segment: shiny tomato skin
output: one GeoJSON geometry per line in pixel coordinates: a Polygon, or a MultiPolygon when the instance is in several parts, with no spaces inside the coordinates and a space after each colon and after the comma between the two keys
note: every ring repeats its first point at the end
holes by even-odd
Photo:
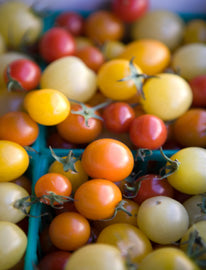
{"type": "Polygon", "coordinates": [[[172,186],[170,185],[166,179],[162,179],[161,180],[159,175],[152,174],[148,174],[143,176],[142,176],[137,179],[137,183],[140,182],[140,188],[137,194],[133,199],[133,200],[139,204],[140,204],[145,200],[152,197],[159,196],[167,196],[173,198],[174,194],[174,190],[172,186]]]}
{"type": "Polygon", "coordinates": [[[112,7],[111,5],[112,10],[116,16],[122,20],[122,21],[130,23],[135,21],[139,18],[145,14],[149,7],[149,1],[147,0],[131,0],[127,1],[121,0],[113,0],[112,3],[112,7]]]}
{"type": "Polygon", "coordinates": [[[5,140],[13,141],[23,146],[28,146],[34,143],[36,140],[39,134],[39,127],[37,123],[25,112],[17,111],[13,111],[15,112],[9,112],[0,117],[0,139],[5,140]]]}
{"type": "Polygon", "coordinates": [[[104,123],[106,127],[108,130],[116,133],[120,133],[127,132],[129,129],[131,123],[135,117],[135,113],[134,110],[128,103],[124,102],[116,102],[107,106],[103,111],[102,116],[104,120],[104,123]]]}
{"type": "Polygon", "coordinates": [[[38,265],[38,269],[41,270],[46,270],[44,269],[51,270],[64,270],[64,268],[71,254],[70,252],[64,251],[55,251],[46,255],[41,259],[40,260],[38,265]]]}
{"type": "MultiPolygon", "coordinates": [[[[38,179],[35,185],[35,193],[37,197],[40,197],[44,195],[48,195],[50,191],[57,195],[68,196],[70,195],[72,191],[72,187],[71,183],[67,177],[61,174],[57,173],[48,173],[46,174],[45,174],[38,179]]],[[[41,199],[42,202],[48,204],[50,204],[50,199],[41,199]]],[[[59,203],[58,202],[54,202],[55,205],[59,203]]]]}
{"type": "MultiPolygon", "coordinates": [[[[28,91],[37,88],[39,84],[41,75],[41,70],[39,66],[33,61],[28,59],[19,59],[10,63],[6,68],[4,72],[4,77],[7,84],[9,80],[7,73],[9,67],[9,74],[11,78],[19,82],[20,84],[23,88],[24,89],[28,91]]],[[[18,90],[20,89],[16,89],[14,90],[18,90]]]]}
{"type": "Polygon", "coordinates": [[[81,35],[83,32],[83,28],[84,20],[82,16],[78,13],[74,12],[69,12],[69,11],[67,12],[63,12],[59,15],[57,17],[55,21],[55,24],[58,26],[62,27],[70,32],[72,35],[77,36],[81,35]]]}
{"type": "MultiPolygon", "coordinates": [[[[84,117],[80,115],[76,114],[74,114],[71,112],[65,120],[61,122],[57,125],[57,130],[61,137],[66,140],[72,143],[79,144],[87,143],[93,141],[101,132],[103,127],[103,123],[100,119],[90,118],[88,121],[88,127],[86,124],[84,117]]],[[[71,106],[71,110],[75,111],[79,111],[82,109],[81,105],[77,104],[72,104],[71,106]]],[[[98,112],[95,113],[98,114],[98,112]]]]}
{"type": "Polygon", "coordinates": [[[98,220],[110,218],[114,215],[115,208],[122,199],[122,195],[120,190],[113,182],[103,179],[93,179],[84,183],[79,187],[75,193],[74,198],[74,202],[75,206],[79,213],[89,219],[94,220],[98,220]]]}
{"type": "Polygon", "coordinates": [[[76,48],[76,46],[75,41],[73,37],[69,32],[64,29],[60,27],[52,27],[54,28],[50,28],[47,32],[45,32],[41,39],[39,43],[39,53],[42,58],[48,63],[58,59],[62,57],[67,56],[74,55],[76,48]]]}
{"type": "Polygon", "coordinates": [[[60,214],[54,218],[50,224],[49,229],[49,235],[52,243],[58,248],[62,250],[68,251],[72,251],[77,249],[86,244],[90,236],[91,228],[90,230],[90,225],[86,218],[81,215],[81,214],[74,212],[66,212],[61,214],[60,214]]]}
{"type": "Polygon", "coordinates": [[[206,75],[199,75],[189,80],[189,84],[191,88],[193,94],[193,98],[192,105],[194,107],[205,107],[206,105],[206,75]]]}
{"type": "Polygon", "coordinates": [[[165,142],[167,138],[167,130],[166,126],[162,120],[158,117],[154,115],[149,114],[145,114],[143,115],[135,118],[131,123],[129,132],[130,134],[130,138],[132,142],[136,147],[140,148],[144,148],[148,149],[153,150],[160,148],[165,142]]]}
{"type": "Polygon", "coordinates": [[[125,178],[132,172],[134,164],[134,158],[132,153],[130,149],[123,143],[115,139],[104,138],[106,139],[99,139],[92,142],[86,147],[83,153],[82,158],[82,163],[83,167],[89,176],[93,178],[101,178],[109,180],[115,182],[123,180],[125,178]]]}

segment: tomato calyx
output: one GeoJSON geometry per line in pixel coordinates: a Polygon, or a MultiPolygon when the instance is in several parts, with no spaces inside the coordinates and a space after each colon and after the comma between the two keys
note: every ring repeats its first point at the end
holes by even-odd
{"type": "Polygon", "coordinates": [[[7,85],[7,86],[8,91],[16,91],[25,92],[26,90],[22,87],[21,83],[20,83],[11,76],[10,72],[10,68],[8,65],[7,72],[6,70],[8,80],[7,85]]]}
{"type": "Polygon", "coordinates": [[[60,162],[63,166],[63,169],[65,172],[72,171],[70,172],[76,174],[77,172],[76,167],[75,165],[78,160],[80,160],[79,156],[77,159],[74,155],[72,150],[71,149],[66,157],[61,157],[56,155],[51,146],[49,146],[49,148],[51,152],[52,156],[56,161],[60,162]]]}
{"type": "Polygon", "coordinates": [[[205,193],[201,195],[202,199],[202,202],[197,204],[197,206],[201,207],[200,208],[202,213],[205,214],[206,214],[206,193],[205,193]]]}
{"type": "Polygon", "coordinates": [[[68,201],[73,201],[75,200],[71,197],[67,196],[58,195],[51,191],[47,191],[47,194],[43,195],[42,196],[38,198],[41,203],[48,204],[53,208],[57,208],[58,209],[63,207],[62,204],[68,201]]]}
{"type": "Polygon", "coordinates": [[[138,158],[139,156],[141,160],[144,161],[146,157],[151,156],[152,154],[152,150],[145,148],[140,148],[136,150],[138,151],[137,152],[135,158],[135,162],[138,158]]]}
{"type": "Polygon", "coordinates": [[[132,57],[130,61],[129,60],[130,75],[119,80],[117,81],[120,82],[129,80],[133,80],[134,83],[136,87],[137,91],[138,92],[139,92],[143,99],[145,99],[145,95],[143,89],[143,83],[145,79],[154,78],[158,77],[157,76],[142,74],[138,73],[138,72],[133,62],[135,57],[132,57]]]}
{"type": "Polygon", "coordinates": [[[160,152],[163,157],[169,164],[164,166],[164,167],[160,169],[160,175],[161,175],[160,179],[166,178],[174,173],[178,170],[180,164],[181,164],[177,159],[173,160],[172,160],[164,154],[162,147],[160,147],[160,152]],[[167,174],[166,171],[166,170],[168,170],[167,174]],[[163,171],[164,173],[164,174],[162,173],[163,171]]]}
{"type": "Polygon", "coordinates": [[[97,114],[96,115],[96,111],[100,109],[105,107],[111,103],[111,100],[109,100],[107,101],[90,108],[91,107],[89,107],[83,103],[72,99],[68,99],[72,102],[79,104],[81,106],[81,110],[77,111],[73,110],[71,110],[71,113],[74,114],[80,115],[84,118],[86,126],[89,127],[88,120],[91,118],[99,119],[99,120],[103,121],[103,118],[97,114]]]}

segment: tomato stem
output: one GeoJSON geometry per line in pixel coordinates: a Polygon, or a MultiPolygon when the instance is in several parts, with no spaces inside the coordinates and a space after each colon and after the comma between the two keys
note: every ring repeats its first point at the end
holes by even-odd
{"type": "Polygon", "coordinates": [[[68,196],[66,196],[58,195],[51,191],[49,191],[48,190],[47,195],[41,195],[43,196],[39,197],[39,201],[42,203],[49,204],[51,207],[56,208],[62,208],[63,203],[72,200],[70,201],[74,201],[74,199],[68,196]],[[55,205],[55,203],[57,203],[60,205],[55,205]]]}
{"type": "Polygon", "coordinates": [[[147,156],[151,156],[152,154],[152,150],[145,148],[139,148],[137,151],[135,158],[136,161],[138,158],[139,156],[143,162],[144,160],[147,156]]]}
{"type": "Polygon", "coordinates": [[[6,72],[7,72],[8,83],[7,81],[7,88],[9,92],[12,91],[19,91],[24,92],[26,91],[18,81],[13,78],[12,77],[10,73],[10,67],[9,65],[6,72]]]}

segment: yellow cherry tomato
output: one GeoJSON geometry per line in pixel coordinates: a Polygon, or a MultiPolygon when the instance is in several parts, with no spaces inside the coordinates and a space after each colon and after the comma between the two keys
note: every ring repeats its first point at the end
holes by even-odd
{"type": "Polygon", "coordinates": [[[70,111],[70,103],[67,98],[64,94],[57,90],[51,89],[43,89],[39,90],[36,90],[28,92],[25,97],[24,102],[24,106],[27,111],[33,120],[40,124],[47,126],[54,125],[55,125],[63,121],[69,115],[70,111]]]}

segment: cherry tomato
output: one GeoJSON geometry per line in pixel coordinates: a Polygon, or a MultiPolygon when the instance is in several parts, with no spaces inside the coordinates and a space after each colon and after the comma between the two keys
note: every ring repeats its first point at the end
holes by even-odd
{"type": "Polygon", "coordinates": [[[5,140],[0,140],[0,182],[5,181],[11,181],[19,177],[24,174],[27,169],[29,165],[29,157],[25,149],[20,145],[14,142],[5,140]]]}
{"type": "Polygon", "coordinates": [[[120,224],[113,224],[108,226],[102,230],[97,239],[97,243],[101,243],[110,244],[115,246],[120,250],[122,255],[125,259],[128,258],[130,259],[131,263],[138,263],[148,254],[152,251],[152,246],[149,240],[146,236],[141,230],[136,227],[132,225],[123,223],[118,223],[120,224]]]}
{"type": "Polygon", "coordinates": [[[97,47],[93,46],[87,46],[77,50],[75,54],[78,57],[83,60],[84,63],[91,69],[96,72],[98,71],[101,66],[104,62],[105,61],[104,57],[102,53],[97,47]]]}
{"type": "Polygon", "coordinates": [[[104,120],[104,124],[107,129],[113,132],[120,133],[126,132],[129,130],[131,123],[135,117],[135,113],[133,109],[128,103],[124,102],[114,102],[107,106],[103,111],[102,116],[104,120]]]}
{"type": "Polygon", "coordinates": [[[146,235],[149,239],[156,243],[163,244],[170,244],[180,239],[184,234],[187,230],[189,225],[189,218],[186,210],[182,204],[175,200],[171,198],[164,196],[156,196],[146,200],[140,205],[137,217],[137,222],[138,226],[146,235]]]}
{"type": "Polygon", "coordinates": [[[65,270],[83,270],[81,269],[90,270],[126,270],[127,268],[125,262],[122,257],[120,252],[117,248],[107,244],[93,243],[95,244],[90,244],[80,248],[73,253],[72,254],[69,259],[67,264],[66,265],[65,270]]]}
{"type": "Polygon", "coordinates": [[[206,105],[206,75],[202,75],[198,76],[193,78],[194,79],[189,80],[189,84],[193,93],[193,97],[192,106],[195,107],[205,107],[206,105]]]}
{"type": "MultiPolygon", "coordinates": [[[[101,133],[103,125],[103,124],[102,120],[98,119],[93,116],[91,116],[88,120],[88,124],[84,116],[87,112],[86,107],[85,110],[84,110],[81,105],[77,104],[72,104],[71,107],[71,112],[65,120],[60,123],[56,126],[58,132],[62,138],[73,143],[78,144],[88,143],[92,141],[97,138],[97,136],[101,133]],[[82,114],[81,113],[83,109],[85,112],[82,116],[82,114]],[[78,113],[79,111],[79,114],[75,114],[78,113]]],[[[99,113],[95,111],[95,115],[96,114],[100,117],[99,113]]],[[[90,106],[86,105],[87,109],[91,108],[90,106]]]]}
{"type": "Polygon", "coordinates": [[[47,62],[51,62],[60,58],[66,56],[74,55],[76,48],[76,46],[75,41],[73,37],[69,32],[64,29],[60,27],[52,27],[46,32],[44,34],[41,39],[39,43],[39,53],[43,59],[47,62]]]}
{"type": "Polygon", "coordinates": [[[76,36],[78,36],[84,33],[83,32],[84,19],[79,13],[75,12],[71,12],[67,11],[68,12],[63,12],[59,15],[57,16],[55,20],[55,24],[60,27],[62,27],[67,30],[73,35],[76,36]]]}
{"type": "Polygon", "coordinates": [[[193,20],[188,21],[186,25],[185,26],[183,38],[183,42],[187,44],[188,43],[196,43],[200,42],[201,43],[205,43],[206,41],[206,24],[205,20],[199,19],[191,19],[193,20]]]}
{"type": "Polygon", "coordinates": [[[30,194],[31,194],[32,188],[32,182],[27,176],[23,175],[11,181],[12,182],[22,187],[30,194]]]}
{"type": "Polygon", "coordinates": [[[117,140],[113,139],[106,138],[104,139],[99,139],[92,142],[86,147],[82,155],[82,159],[81,159],[83,167],[90,177],[95,178],[102,178],[110,180],[115,182],[120,181],[127,177],[132,172],[134,164],[134,158],[130,149],[123,143],[117,140]]]}
{"type": "Polygon", "coordinates": [[[24,106],[27,111],[33,120],[40,124],[48,126],[51,125],[55,125],[61,122],[67,117],[70,112],[70,103],[67,98],[64,94],[57,90],[51,89],[39,89],[41,90],[37,90],[29,92],[25,97],[24,102],[24,106]]]}
{"type": "Polygon", "coordinates": [[[141,40],[131,42],[126,45],[125,49],[117,58],[130,60],[133,56],[134,58],[134,63],[140,67],[140,68],[143,72],[144,73],[148,75],[153,75],[157,74],[161,72],[168,66],[170,62],[171,54],[169,48],[161,42],[157,40],[151,39],[139,39],[141,40]]]}
{"type": "Polygon", "coordinates": [[[164,248],[160,248],[153,251],[144,258],[139,265],[139,270],[146,270],[144,269],[151,270],[163,270],[167,269],[174,270],[180,269],[183,267],[184,270],[200,270],[200,269],[184,252],[177,248],[171,247],[162,247],[164,248]]]}
{"type": "Polygon", "coordinates": [[[84,183],[79,187],[75,193],[74,198],[74,202],[75,206],[79,213],[80,213],[84,216],[89,219],[96,220],[106,219],[112,217],[115,211],[115,209],[122,199],[122,195],[120,189],[112,182],[107,180],[101,179],[93,179],[84,183]]]}
{"type": "Polygon", "coordinates": [[[61,214],[60,214],[54,218],[50,224],[49,228],[49,232],[50,238],[53,244],[57,247],[62,250],[71,251],[75,250],[86,244],[90,236],[90,227],[89,223],[86,218],[85,218],[81,215],[79,213],[71,212],[66,212],[61,214]]]}
{"type": "Polygon", "coordinates": [[[102,49],[102,54],[103,52],[104,57],[106,60],[110,60],[115,58],[119,56],[124,50],[125,48],[125,44],[123,42],[119,41],[115,41],[110,40],[106,42],[105,42],[102,49]]]}
{"type": "Polygon", "coordinates": [[[38,269],[41,270],[46,270],[44,269],[51,270],[62,270],[66,269],[64,268],[71,254],[70,252],[64,251],[54,251],[56,252],[52,252],[46,255],[41,259],[40,260],[38,265],[38,269]]]}
{"type": "Polygon", "coordinates": [[[38,136],[39,132],[39,128],[37,124],[27,113],[18,111],[13,111],[15,112],[9,112],[4,115],[0,118],[0,139],[13,141],[23,146],[28,146],[35,142],[38,136]]]}
{"type": "Polygon", "coordinates": [[[26,91],[32,90],[38,87],[40,80],[41,74],[41,70],[39,66],[33,61],[28,59],[20,59],[12,62],[7,66],[4,72],[4,77],[8,88],[14,90],[18,91],[19,90],[28,90],[26,91]],[[16,86],[14,81],[15,81],[20,84],[20,86],[16,86]]]}
{"type": "Polygon", "coordinates": [[[99,10],[94,12],[87,17],[85,21],[85,32],[86,36],[87,36],[95,42],[101,44],[109,40],[120,40],[123,38],[124,32],[124,26],[123,22],[110,11],[103,10],[99,10]]]}
{"type": "Polygon", "coordinates": [[[114,13],[120,19],[125,22],[129,22],[129,23],[133,22],[137,20],[146,13],[149,7],[149,1],[147,0],[131,0],[127,1],[121,0],[113,0],[111,8],[114,13]]]}
{"type": "MultiPolygon", "coordinates": [[[[52,202],[52,198],[51,197],[47,198],[41,198],[44,195],[44,196],[51,195],[55,195],[68,196],[70,195],[72,191],[72,187],[71,183],[67,177],[59,173],[47,173],[40,177],[37,181],[34,188],[36,196],[42,199],[39,200],[42,202],[46,204],[50,204],[52,202]]],[[[54,201],[54,205],[60,204],[56,201],[54,201]]]]}
{"type": "Polygon", "coordinates": [[[152,150],[160,148],[165,142],[167,138],[167,130],[166,126],[162,120],[158,117],[154,115],[149,114],[145,114],[135,118],[131,123],[129,131],[130,137],[131,140],[134,145],[139,148],[144,148],[152,150]]]}
{"type": "Polygon", "coordinates": [[[147,174],[143,176],[142,176],[137,179],[137,186],[139,183],[140,187],[137,194],[133,199],[133,200],[139,204],[140,204],[147,199],[153,197],[158,196],[162,196],[173,197],[174,195],[174,190],[172,186],[168,183],[167,179],[160,179],[160,177],[159,175],[151,174],[147,174]]]}

